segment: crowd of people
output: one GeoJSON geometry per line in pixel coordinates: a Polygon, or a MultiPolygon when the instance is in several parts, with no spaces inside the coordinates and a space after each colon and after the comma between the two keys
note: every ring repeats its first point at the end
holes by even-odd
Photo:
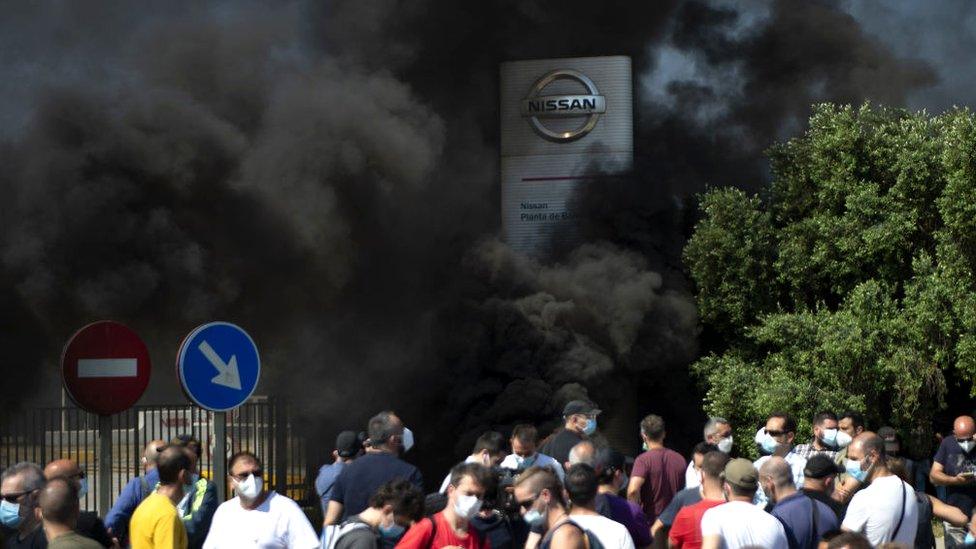
{"type": "Polygon", "coordinates": [[[757,461],[735,456],[731,422],[719,417],[709,418],[689,460],[667,446],[665,420],[653,414],[644,418],[638,427],[644,450],[632,460],[607,445],[597,433],[598,408],[591,401],[575,400],[563,407],[563,426],[541,441],[535,425],[516,425],[507,436],[491,430],[479,436],[470,454],[451,469],[435,491],[425,494],[422,473],[402,457],[413,445],[413,434],[393,411],[371,417],[365,432],[344,431],[337,436],[332,463],[323,466],[314,482],[324,518],[320,535],[296,502],[266,487],[262,461],[251,452],[239,452],[229,459],[227,471],[234,498],[220,503],[214,481],[199,475],[200,443],[188,436],[149,442],[143,454],[144,473],[128,482],[104,519],[79,509],[88,488],[85,473],[74,460],[60,459],[44,465],[20,462],[3,471],[0,489],[0,532],[7,548],[289,548],[308,549],[451,548],[479,549],[792,548],[936,547],[933,525],[941,523],[946,548],[976,545],[972,518],[976,492],[976,424],[971,416],[958,417],[928,466],[902,457],[897,431],[886,426],[869,432],[860,414],[823,412],[814,416],[810,442],[798,444],[797,422],[787,414],[773,413],[756,433],[757,461]],[[928,495],[925,479],[939,490],[928,495]]]}

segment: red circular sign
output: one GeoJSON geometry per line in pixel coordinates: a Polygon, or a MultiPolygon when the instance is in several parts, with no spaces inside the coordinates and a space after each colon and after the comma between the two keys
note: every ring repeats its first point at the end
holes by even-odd
{"type": "Polygon", "coordinates": [[[149,353],[145,344],[134,331],[119,323],[112,321],[100,321],[85,326],[70,338],[64,349],[61,362],[61,369],[63,385],[74,402],[81,408],[100,415],[111,415],[126,410],[136,403],[148,386],[151,368],[149,353]]]}

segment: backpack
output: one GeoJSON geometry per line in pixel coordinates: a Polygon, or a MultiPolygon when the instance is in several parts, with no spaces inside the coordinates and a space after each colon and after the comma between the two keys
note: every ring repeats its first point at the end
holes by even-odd
{"type": "Polygon", "coordinates": [[[595,534],[570,519],[558,525],[545,536],[540,544],[540,549],[550,549],[552,534],[557,530],[563,526],[570,524],[580,530],[583,534],[585,549],[604,549],[603,545],[595,534]]]}
{"type": "Polygon", "coordinates": [[[365,528],[370,528],[367,524],[358,520],[348,520],[339,525],[330,525],[324,526],[320,542],[321,549],[335,549],[337,543],[341,537],[350,532],[365,528]]]}

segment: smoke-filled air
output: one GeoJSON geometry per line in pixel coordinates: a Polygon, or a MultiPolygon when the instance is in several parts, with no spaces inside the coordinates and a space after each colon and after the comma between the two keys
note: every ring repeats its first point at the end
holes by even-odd
{"type": "Polygon", "coordinates": [[[552,419],[571,398],[586,395],[607,408],[608,437],[618,416],[627,444],[637,444],[634,419],[651,405],[664,416],[700,420],[700,393],[686,367],[707,348],[679,255],[695,218],[694,195],[713,185],[758,189],[768,176],[763,149],[802,130],[813,103],[826,101],[945,109],[940,97],[959,97],[958,61],[925,28],[959,18],[933,11],[916,26],[908,25],[914,3],[816,1],[724,2],[359,0],[312,2],[16,2],[6,5],[0,27],[0,255],[0,400],[13,406],[58,399],[56,361],[71,331],[93,320],[116,319],[136,329],[148,342],[155,365],[151,394],[165,402],[178,392],[170,370],[181,337],[199,323],[222,318],[246,327],[261,348],[264,376],[258,391],[297,404],[308,424],[329,434],[390,407],[418,429],[418,448],[436,451],[438,434],[453,433],[448,455],[463,455],[481,430],[552,419]],[[584,235],[581,244],[541,257],[526,257],[504,244],[499,225],[499,65],[503,61],[591,55],[630,55],[634,66],[636,128],[634,172],[584,186],[574,201],[584,235]],[[892,27],[917,47],[890,43],[892,27]]]}

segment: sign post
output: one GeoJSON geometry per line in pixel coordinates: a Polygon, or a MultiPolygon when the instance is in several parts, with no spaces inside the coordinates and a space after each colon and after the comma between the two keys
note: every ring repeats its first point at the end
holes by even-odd
{"type": "Polygon", "coordinates": [[[99,439],[97,463],[98,512],[103,515],[108,512],[111,499],[111,484],[113,459],[112,448],[111,415],[124,411],[136,403],[148,386],[151,370],[151,363],[147,347],[135,332],[120,323],[112,321],[99,321],[83,327],[69,339],[62,353],[61,370],[63,389],[77,406],[89,412],[99,415],[99,439]]]}
{"type": "Polygon", "coordinates": [[[197,327],[186,336],[181,344],[177,357],[177,371],[181,386],[188,398],[200,407],[214,412],[215,441],[214,448],[214,481],[217,486],[219,502],[226,499],[226,412],[234,409],[247,401],[255,390],[260,377],[260,356],[253,340],[241,327],[225,322],[213,322],[197,327]]]}

